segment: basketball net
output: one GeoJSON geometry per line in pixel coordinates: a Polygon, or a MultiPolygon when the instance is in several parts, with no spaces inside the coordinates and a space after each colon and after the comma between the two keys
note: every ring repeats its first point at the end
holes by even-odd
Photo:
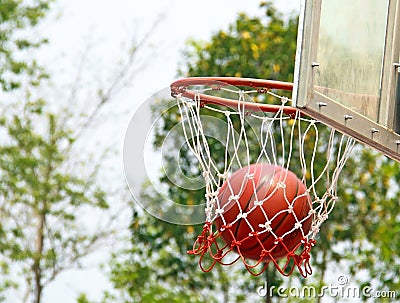
{"type": "MultiPolygon", "coordinates": [[[[317,121],[304,116],[299,109],[288,106],[291,100],[275,90],[282,88],[260,80],[261,83],[230,78],[189,78],[171,85],[172,96],[176,98],[180,112],[183,131],[187,144],[197,161],[205,181],[205,223],[202,231],[189,254],[199,255],[199,265],[204,272],[211,271],[215,264],[230,265],[240,260],[251,274],[258,275],[265,271],[271,261],[282,275],[289,276],[296,267],[302,276],[306,277],[312,273],[310,262],[310,250],[316,243],[315,239],[323,222],[327,220],[337,200],[337,181],[354,145],[354,140],[317,121]],[[305,186],[310,202],[310,209],[304,218],[295,220],[292,226],[283,234],[277,234],[272,227],[277,216],[270,217],[263,211],[262,224],[252,222],[251,213],[268,204],[268,197],[258,200],[256,186],[254,186],[254,204],[253,208],[243,209],[239,203],[241,191],[230,186],[230,177],[236,170],[258,163],[266,163],[281,167],[283,171],[293,171],[305,186]],[[219,196],[221,187],[225,182],[230,192],[229,203],[238,203],[237,208],[241,210],[233,220],[228,218],[219,196]],[[251,231],[240,238],[233,232],[229,232],[233,240],[228,243],[222,239],[223,232],[240,221],[251,231]],[[246,241],[253,237],[260,247],[259,257],[247,258],[242,251],[246,241]],[[219,148],[215,148],[215,140],[207,129],[210,117],[217,118],[220,122],[217,130],[225,138],[219,142],[219,148]],[[285,238],[289,238],[291,233],[301,233],[301,239],[290,248],[285,243],[285,238]],[[274,237],[273,245],[266,247],[261,239],[265,234],[274,237]],[[284,257],[275,258],[273,252],[278,249],[284,251],[284,257]],[[306,220],[311,221],[311,227],[304,231],[302,223],[306,220]],[[263,105],[254,101],[261,101],[273,105],[263,105]],[[241,89],[234,87],[229,84],[239,84],[241,89]],[[224,223],[217,228],[216,220],[224,223]]],[[[279,212],[293,214],[293,201],[286,200],[287,207],[279,212]]],[[[281,190],[286,191],[285,182],[286,174],[281,174],[280,179],[281,190]]],[[[242,182],[248,182],[253,176],[249,172],[242,182]]],[[[287,85],[283,90],[290,90],[290,84],[282,83],[287,85]]]]}

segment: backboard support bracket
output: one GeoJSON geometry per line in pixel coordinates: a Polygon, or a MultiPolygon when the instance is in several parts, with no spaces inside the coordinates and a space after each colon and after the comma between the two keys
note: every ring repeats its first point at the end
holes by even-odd
{"type": "Polygon", "coordinates": [[[354,138],[358,141],[373,147],[380,152],[392,159],[400,162],[400,135],[394,131],[390,131],[381,125],[369,119],[333,100],[328,99],[321,95],[319,95],[318,101],[310,103],[305,107],[301,108],[302,111],[311,117],[317,120],[322,120],[331,127],[354,138]],[[328,109],[330,113],[335,112],[334,116],[331,113],[328,119],[325,113],[328,109]]]}

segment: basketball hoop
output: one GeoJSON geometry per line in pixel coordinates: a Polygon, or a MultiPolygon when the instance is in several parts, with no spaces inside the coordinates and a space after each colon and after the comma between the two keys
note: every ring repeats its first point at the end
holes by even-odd
{"type": "Polygon", "coordinates": [[[293,85],[285,82],[228,77],[208,78],[183,78],[171,84],[171,95],[177,100],[186,143],[199,163],[205,182],[205,224],[192,249],[188,253],[200,256],[199,263],[203,271],[210,271],[216,263],[231,265],[240,259],[251,274],[259,276],[266,268],[267,264],[272,262],[281,274],[288,276],[297,268],[302,276],[306,277],[311,274],[310,253],[321,225],[327,219],[337,200],[336,186],[340,173],[354,146],[354,140],[305,115],[298,109],[288,105],[291,100],[283,95],[291,90],[293,85]],[[226,128],[222,130],[226,137],[223,150],[213,148],[212,138],[206,136],[204,118],[211,115],[223,120],[226,128]]]}

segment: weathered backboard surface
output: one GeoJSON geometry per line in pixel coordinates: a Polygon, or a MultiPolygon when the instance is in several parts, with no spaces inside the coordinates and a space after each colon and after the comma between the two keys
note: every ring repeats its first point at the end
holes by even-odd
{"type": "Polygon", "coordinates": [[[293,97],[294,106],[301,108],[310,115],[376,149],[395,160],[400,161],[400,33],[400,0],[302,0],[300,16],[293,97]]]}

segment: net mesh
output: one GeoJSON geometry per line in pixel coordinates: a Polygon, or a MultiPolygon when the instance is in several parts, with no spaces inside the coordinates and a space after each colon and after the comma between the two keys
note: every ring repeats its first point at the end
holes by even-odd
{"type": "Polygon", "coordinates": [[[205,181],[205,222],[202,232],[197,238],[192,249],[188,253],[200,256],[199,263],[203,271],[210,271],[216,263],[229,265],[241,260],[248,271],[254,275],[261,274],[271,261],[282,275],[290,275],[296,267],[301,275],[305,277],[311,274],[310,253],[322,223],[327,220],[337,200],[337,180],[354,144],[354,140],[341,134],[317,121],[306,117],[298,110],[287,106],[291,100],[275,90],[263,88],[234,87],[223,83],[186,86],[172,92],[178,103],[185,140],[199,165],[205,181]],[[227,100],[236,100],[234,107],[220,104],[210,104],[208,99],[210,95],[227,100]],[[272,112],[254,109],[257,101],[268,103],[273,102],[277,105],[272,112]],[[209,122],[211,117],[220,121],[217,125],[209,122]],[[213,133],[219,133],[217,140],[213,133]]]}

